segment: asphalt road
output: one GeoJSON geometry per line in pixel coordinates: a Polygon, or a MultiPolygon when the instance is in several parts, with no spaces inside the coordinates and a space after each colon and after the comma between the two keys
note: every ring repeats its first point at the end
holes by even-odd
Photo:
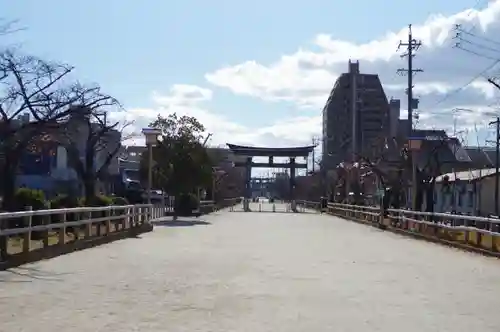
{"type": "Polygon", "coordinates": [[[326,215],[311,214],[219,212],[201,219],[182,220],[177,224],[164,223],[140,238],[124,240],[0,273],[0,331],[51,332],[55,331],[90,332],[168,331],[259,332],[381,331],[430,332],[500,331],[500,264],[498,260],[400,236],[326,215]]]}

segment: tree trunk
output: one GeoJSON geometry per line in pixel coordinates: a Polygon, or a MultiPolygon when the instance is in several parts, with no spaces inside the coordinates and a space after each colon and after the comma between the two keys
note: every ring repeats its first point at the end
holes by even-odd
{"type": "Polygon", "coordinates": [[[433,178],[429,183],[427,187],[426,194],[426,212],[433,213],[430,217],[430,221],[433,222],[434,220],[434,215],[433,217],[434,209],[435,200],[434,202],[435,181],[435,178],[433,178]]]}
{"type": "Polygon", "coordinates": [[[2,209],[6,211],[13,211],[16,205],[14,199],[15,199],[16,183],[16,173],[17,165],[12,160],[12,159],[6,156],[4,162],[4,166],[0,168],[2,176],[2,190],[3,194],[2,209]]]}
{"type": "Polygon", "coordinates": [[[94,176],[92,175],[87,174],[82,180],[84,188],[84,195],[86,204],[88,204],[93,201],[93,200],[96,196],[96,180],[94,176]]]}
{"type": "Polygon", "coordinates": [[[15,172],[8,168],[2,170],[3,195],[2,208],[5,211],[13,211],[15,208],[15,196],[16,186],[15,172]]]}
{"type": "MultiPolygon", "coordinates": [[[[3,167],[0,167],[0,171],[2,172],[2,190],[3,194],[2,205],[2,209],[5,211],[12,211],[15,207],[15,194],[16,168],[13,164],[10,159],[5,156],[3,167]]],[[[2,236],[0,239],[0,261],[7,259],[7,242],[8,237],[2,236]]],[[[15,219],[13,220],[5,219],[0,221],[0,229],[3,229],[15,227],[17,222],[20,221],[15,219]]]]}

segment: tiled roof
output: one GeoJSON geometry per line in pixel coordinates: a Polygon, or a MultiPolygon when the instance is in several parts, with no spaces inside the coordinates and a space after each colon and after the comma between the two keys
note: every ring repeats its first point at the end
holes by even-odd
{"type": "Polygon", "coordinates": [[[490,176],[495,174],[496,170],[495,168],[489,168],[485,169],[473,169],[466,171],[446,173],[441,175],[436,178],[436,182],[442,182],[446,176],[448,177],[450,182],[454,182],[455,180],[464,181],[471,181],[479,179],[490,176]]]}
{"type": "Polygon", "coordinates": [[[490,158],[489,158],[487,153],[485,152],[483,148],[479,147],[466,147],[465,150],[469,156],[475,168],[488,168],[494,166],[494,164],[490,158]]]}

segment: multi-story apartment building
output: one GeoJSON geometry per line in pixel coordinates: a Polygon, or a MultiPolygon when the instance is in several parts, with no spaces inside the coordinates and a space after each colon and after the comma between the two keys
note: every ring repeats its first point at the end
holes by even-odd
{"type": "Polygon", "coordinates": [[[332,169],[342,162],[357,160],[359,155],[368,155],[373,151],[374,145],[383,144],[384,139],[390,134],[391,113],[388,101],[378,75],[360,73],[359,62],[349,62],[348,72],[340,75],[335,83],[323,110],[323,141],[322,147],[323,163],[326,169],[332,169]]]}

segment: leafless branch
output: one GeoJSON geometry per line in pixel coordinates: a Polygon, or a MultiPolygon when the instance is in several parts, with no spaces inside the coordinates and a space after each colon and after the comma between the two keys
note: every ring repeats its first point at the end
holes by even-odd
{"type": "Polygon", "coordinates": [[[37,121],[44,122],[57,119],[66,108],[74,102],[77,97],[68,93],[72,89],[67,87],[65,78],[70,74],[73,69],[72,67],[62,64],[48,62],[32,56],[21,55],[12,51],[6,51],[0,55],[0,89],[0,116],[2,121],[8,122],[13,120],[23,113],[28,113],[37,121]]]}
{"type": "Polygon", "coordinates": [[[71,91],[74,96],[78,96],[78,104],[73,104],[68,111],[68,117],[64,125],[59,127],[59,134],[60,140],[68,152],[68,159],[72,168],[76,171],[80,179],[84,184],[87,197],[93,197],[96,180],[104,180],[108,174],[109,165],[122,149],[122,141],[129,138],[123,134],[132,123],[128,121],[121,121],[110,119],[110,116],[122,110],[121,104],[114,98],[101,92],[99,87],[86,88],[80,85],[75,85],[71,91]]]}

